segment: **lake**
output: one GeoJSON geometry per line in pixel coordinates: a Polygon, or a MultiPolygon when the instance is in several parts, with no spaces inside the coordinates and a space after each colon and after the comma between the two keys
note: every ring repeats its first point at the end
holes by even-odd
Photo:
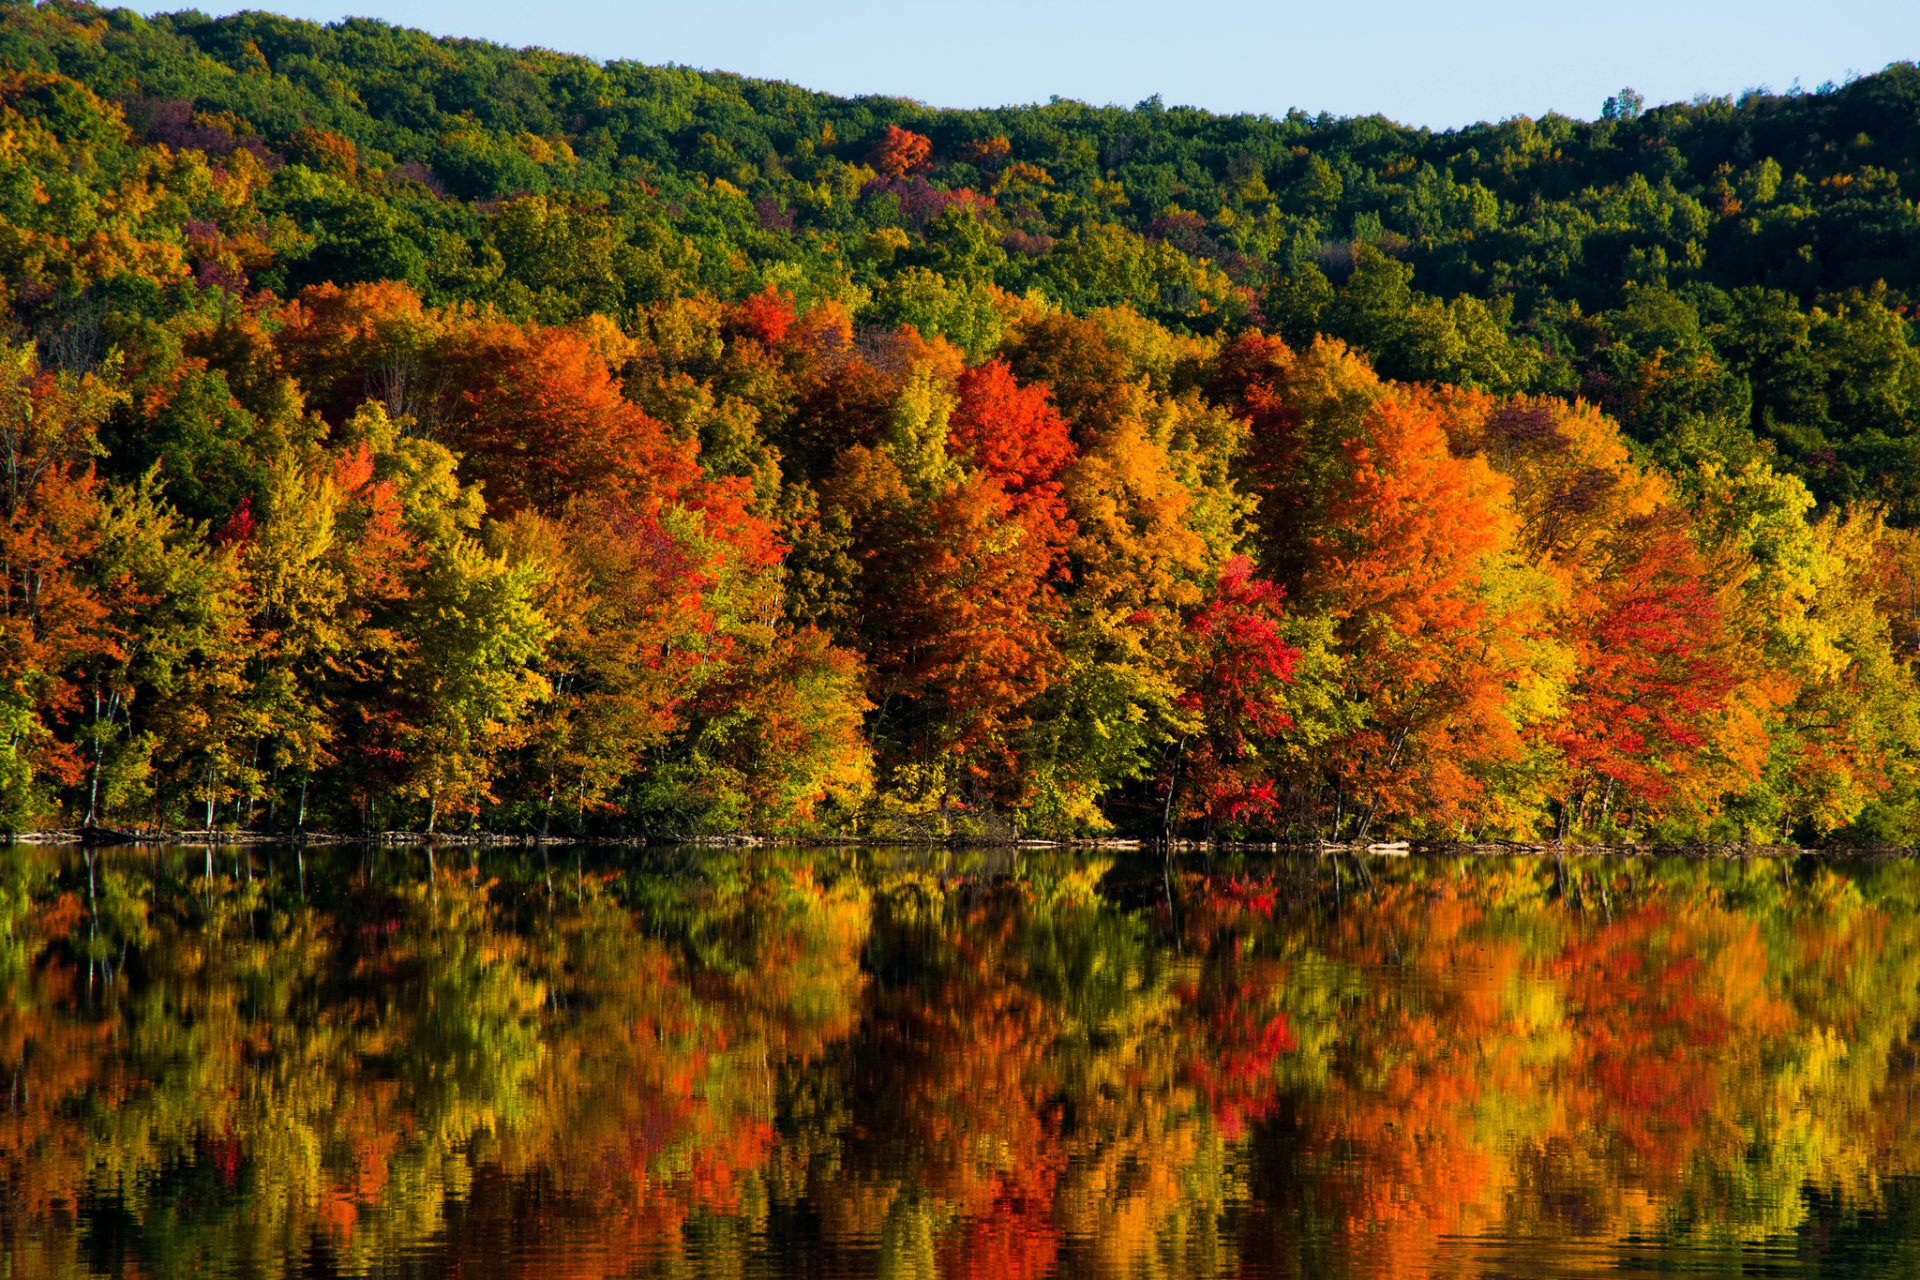
{"type": "Polygon", "coordinates": [[[1377,859],[883,849],[478,850],[412,849],[101,850],[1,848],[0,1275],[138,1277],[1245,1277],[1910,1276],[1920,1271],[1920,863],[1897,861],[1377,859]]]}

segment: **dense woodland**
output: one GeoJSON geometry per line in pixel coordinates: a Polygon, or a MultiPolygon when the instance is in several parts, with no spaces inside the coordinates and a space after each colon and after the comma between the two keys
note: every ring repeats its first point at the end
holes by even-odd
{"type": "Polygon", "coordinates": [[[1911,319],[1920,273],[1920,70],[1905,63],[1843,86],[1651,107],[1624,90],[1591,123],[1550,115],[1438,134],[1374,119],[1221,117],[1157,102],[948,111],[712,74],[443,40],[361,19],[325,28],[258,13],[225,18],[0,4],[0,467],[0,818],[9,826],[484,829],[552,833],[1150,834],[1614,840],[1782,839],[1911,844],[1920,838],[1920,362],[1911,319]]]}

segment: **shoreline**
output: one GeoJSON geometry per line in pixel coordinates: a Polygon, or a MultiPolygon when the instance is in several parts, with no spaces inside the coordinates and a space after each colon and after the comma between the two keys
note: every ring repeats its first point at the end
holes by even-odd
{"type": "Polygon", "coordinates": [[[1710,860],[1822,858],[1844,860],[1888,860],[1920,857],[1920,849],[1896,846],[1815,846],[1703,842],[1679,844],[1567,844],[1502,841],[1239,841],[1105,837],[1088,838],[775,836],[736,834],[691,836],[645,833],[626,836],[571,837],[497,833],[433,833],[402,831],[361,834],[322,831],[272,832],[190,829],[163,831],[95,828],[91,829],[48,829],[5,834],[7,844],[101,848],[165,846],[328,846],[538,848],[850,848],[1055,850],[1126,853],[1255,853],[1380,858],[1431,857],[1632,858],[1673,857],[1710,860]]]}

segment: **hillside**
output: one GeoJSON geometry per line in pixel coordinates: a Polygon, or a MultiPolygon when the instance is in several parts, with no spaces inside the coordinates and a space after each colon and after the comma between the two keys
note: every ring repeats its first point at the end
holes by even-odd
{"type": "Polygon", "coordinates": [[[1158,103],[946,111],[715,74],[436,39],[390,26],[6,4],[0,18],[0,276],[12,322],[6,418],[6,821],[371,826],[468,822],[540,830],[1200,831],[1914,840],[1917,827],[1920,360],[1909,319],[1920,272],[1920,70],[1905,63],[1837,88],[1645,108],[1626,91],[1595,121],[1520,118],[1440,135],[1372,119],[1223,117],[1158,103]]]}
{"type": "MultiPolygon", "coordinates": [[[[837,99],[777,83],[441,39],[360,19],[330,29],[259,13],[224,19],[9,5],[4,63],[58,72],[123,105],[136,142],[254,151],[291,167],[260,193],[258,213],[281,230],[254,283],[283,294],[322,280],[405,278],[433,305],[480,300],[552,323],[701,289],[741,298],[771,282],[806,301],[868,288],[874,317],[926,321],[931,300],[910,269],[938,272],[950,290],[990,282],[1019,293],[1036,288],[1073,309],[1127,303],[1167,325],[1202,333],[1261,321],[1292,339],[1327,331],[1371,351],[1389,377],[1447,379],[1494,390],[1587,394],[1648,440],[1695,416],[1744,424],[1775,444],[1822,498],[1889,493],[1908,509],[1919,386],[1902,322],[1920,284],[1920,73],[1910,64],[1814,93],[1638,108],[1631,98],[1599,122],[1521,118],[1440,135],[1369,119],[1220,117],[1148,101],[1129,111],[1070,102],[995,111],[932,111],[898,99],[837,99]],[[932,147],[902,173],[876,171],[875,146],[889,124],[925,135],[932,147]],[[314,130],[348,140],[353,154],[331,155],[314,130]]],[[[95,163],[111,174],[134,153],[94,133],[95,163]]]]}

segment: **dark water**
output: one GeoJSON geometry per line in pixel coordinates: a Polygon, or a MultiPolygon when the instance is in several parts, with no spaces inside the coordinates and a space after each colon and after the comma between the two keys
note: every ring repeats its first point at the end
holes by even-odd
{"type": "Polygon", "coordinates": [[[210,882],[201,850],[104,853],[91,875],[75,853],[5,851],[0,959],[0,1275],[510,1277],[682,1276],[1286,1277],[1909,1276],[1919,1273],[1920,865],[1682,862],[1180,862],[998,852],[675,852],[613,861],[445,852],[431,881],[419,853],[255,854],[250,874],[221,850],[210,882]]]}

